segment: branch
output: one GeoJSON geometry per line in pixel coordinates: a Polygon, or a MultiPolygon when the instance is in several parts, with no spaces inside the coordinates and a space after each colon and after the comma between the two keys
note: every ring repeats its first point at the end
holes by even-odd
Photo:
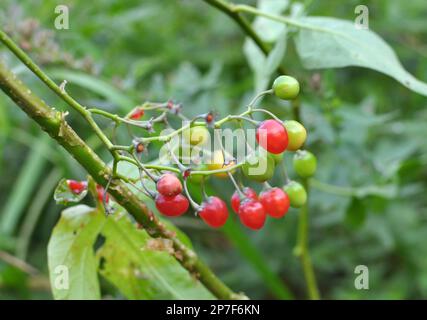
{"type": "MultiPolygon", "coordinates": [[[[205,2],[218,9],[227,15],[231,18],[238,24],[248,37],[252,39],[259,48],[266,56],[270,53],[271,49],[258,35],[252,27],[246,18],[245,18],[235,9],[236,5],[222,0],[204,0],[205,2]]],[[[282,74],[287,74],[283,66],[279,66],[277,70],[282,74]]]]}
{"type": "MultiPolygon", "coordinates": [[[[0,88],[30,117],[46,132],[62,146],[94,179],[97,183],[105,187],[112,174],[111,170],[98,156],[76,133],[65,120],[65,114],[51,108],[37,96],[0,62],[0,88]]],[[[175,232],[169,230],[127,186],[124,182],[118,179],[112,179],[108,190],[115,200],[133,216],[137,222],[141,224],[150,236],[170,239],[173,243],[176,258],[181,265],[198,278],[218,299],[238,299],[247,298],[242,294],[236,294],[217,278],[215,274],[198,258],[196,254],[177,239],[175,232]]]]}

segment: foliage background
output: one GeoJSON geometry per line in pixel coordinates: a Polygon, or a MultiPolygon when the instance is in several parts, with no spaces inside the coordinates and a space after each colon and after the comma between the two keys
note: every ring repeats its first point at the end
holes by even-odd
{"type": "MultiPolygon", "coordinates": [[[[304,70],[296,55],[293,45],[289,45],[283,64],[289,73],[302,82],[302,118],[309,132],[308,148],[317,154],[319,165],[316,180],[345,188],[312,189],[310,201],[310,249],[322,297],[334,299],[360,298],[377,299],[427,298],[427,197],[426,98],[410,91],[391,78],[367,69],[351,68],[314,71],[304,70]],[[358,291],[354,287],[354,268],[361,264],[369,266],[371,289],[358,291]]],[[[65,78],[69,81],[68,91],[84,104],[97,106],[122,113],[144,100],[162,101],[172,98],[182,102],[187,113],[196,114],[213,108],[223,115],[243,109],[254,89],[253,75],[243,52],[244,35],[231,19],[201,1],[66,1],[70,9],[70,30],[57,31],[53,27],[55,6],[64,2],[48,0],[39,2],[4,0],[0,4],[0,25],[14,31],[22,46],[32,44],[31,54],[58,82],[65,78]]],[[[62,208],[54,203],[51,193],[60,177],[84,178],[85,174],[66,153],[53,143],[4,95],[0,95],[0,250],[9,252],[41,271],[36,275],[27,274],[0,260],[0,298],[51,298],[47,280],[46,245],[62,208]]],[[[271,272],[280,278],[299,299],[305,297],[305,285],[299,262],[291,253],[295,244],[298,211],[292,210],[285,219],[269,222],[262,231],[255,233],[239,228],[235,233],[230,227],[223,232],[210,230],[198,220],[187,217],[174,220],[175,224],[189,235],[196,250],[226,283],[236,291],[244,291],[252,298],[280,298],[272,292],[271,272]]],[[[389,1],[365,1],[370,11],[370,28],[378,33],[392,46],[407,69],[419,79],[427,80],[427,53],[425,20],[427,16],[427,6],[423,0],[389,1]]],[[[308,14],[329,16],[352,20],[358,1],[332,1],[302,1],[308,14]]],[[[0,53],[33,90],[59,109],[66,107],[1,47],[0,53]]],[[[99,146],[85,125],[73,113],[69,118],[72,126],[95,147],[99,146]]],[[[263,103],[285,119],[291,117],[290,106],[274,98],[263,103]]],[[[212,187],[220,195],[228,197],[233,188],[212,179],[212,187]]],[[[120,298],[120,294],[103,282],[103,295],[120,298]]]]}

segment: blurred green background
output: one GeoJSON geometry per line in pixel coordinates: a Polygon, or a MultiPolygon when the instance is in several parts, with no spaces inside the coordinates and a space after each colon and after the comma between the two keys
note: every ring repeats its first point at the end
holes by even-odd
{"type": "MultiPolygon", "coordinates": [[[[310,250],[322,297],[332,299],[366,298],[371,299],[427,298],[427,124],[426,98],[410,91],[391,78],[367,69],[351,68],[314,71],[304,70],[296,54],[293,45],[289,45],[283,64],[287,72],[300,80],[302,87],[302,119],[309,133],[307,148],[318,156],[318,169],[310,197],[310,250]],[[356,265],[368,265],[370,276],[369,290],[356,290],[354,286],[356,265]]],[[[214,109],[222,116],[242,110],[254,92],[253,74],[242,50],[245,37],[236,24],[225,15],[201,1],[112,0],[92,1],[28,1],[2,0],[0,4],[0,25],[58,82],[68,79],[67,91],[83,104],[97,106],[113,112],[124,113],[143,101],[165,101],[170,98],[183,103],[185,112],[191,115],[214,109]],[[69,5],[70,30],[54,29],[55,7],[59,4],[69,5]]],[[[84,179],[86,174],[65,152],[36,127],[4,94],[0,96],[0,299],[50,299],[46,252],[48,239],[63,207],[56,205],[52,198],[53,190],[61,177],[84,179]]],[[[292,253],[296,240],[298,211],[293,209],[283,220],[269,221],[261,232],[251,232],[232,222],[222,231],[212,230],[199,221],[190,217],[175,219],[174,223],[189,235],[198,253],[233,290],[245,292],[250,298],[273,299],[286,297],[276,280],[280,280],[298,298],[305,298],[305,283],[299,262],[292,253]]],[[[425,0],[397,1],[364,1],[370,11],[370,28],[379,34],[392,46],[407,69],[418,78],[427,81],[427,5],[425,0]]],[[[308,15],[321,15],[353,20],[355,8],[360,1],[301,1],[308,15]]],[[[63,104],[1,46],[0,55],[33,90],[57,109],[66,109],[63,104]]],[[[87,126],[72,112],[68,119],[77,132],[102,154],[98,141],[93,138],[87,126]]],[[[272,98],[264,100],[263,105],[285,119],[292,118],[289,103],[272,98]]],[[[232,193],[232,184],[211,179],[214,191],[226,198],[232,193]]],[[[120,294],[104,282],[103,295],[120,298],[120,294]]],[[[281,184],[281,178],[278,174],[274,183],[281,184]]]]}

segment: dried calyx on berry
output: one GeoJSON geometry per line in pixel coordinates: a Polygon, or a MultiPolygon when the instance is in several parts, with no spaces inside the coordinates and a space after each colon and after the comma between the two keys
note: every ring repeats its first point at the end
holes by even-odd
{"type": "Polygon", "coordinates": [[[130,119],[134,120],[138,120],[142,118],[144,114],[144,110],[140,107],[138,107],[134,109],[129,116],[130,119]]]}

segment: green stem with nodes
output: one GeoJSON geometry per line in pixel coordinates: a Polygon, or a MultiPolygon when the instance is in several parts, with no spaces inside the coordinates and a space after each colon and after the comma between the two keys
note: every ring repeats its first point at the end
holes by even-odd
{"type": "MultiPolygon", "coordinates": [[[[98,156],[77,134],[64,119],[64,114],[49,107],[26,86],[0,63],[0,88],[30,117],[46,132],[61,145],[71,155],[75,158],[97,183],[105,187],[111,175],[111,170],[98,156]]],[[[176,236],[175,232],[168,229],[128,187],[124,182],[116,178],[111,180],[108,191],[120,205],[142,225],[150,236],[168,239],[172,241],[178,262],[205,285],[218,299],[246,299],[245,295],[235,293],[229,288],[197,257],[196,253],[183,244],[176,236]]]]}

